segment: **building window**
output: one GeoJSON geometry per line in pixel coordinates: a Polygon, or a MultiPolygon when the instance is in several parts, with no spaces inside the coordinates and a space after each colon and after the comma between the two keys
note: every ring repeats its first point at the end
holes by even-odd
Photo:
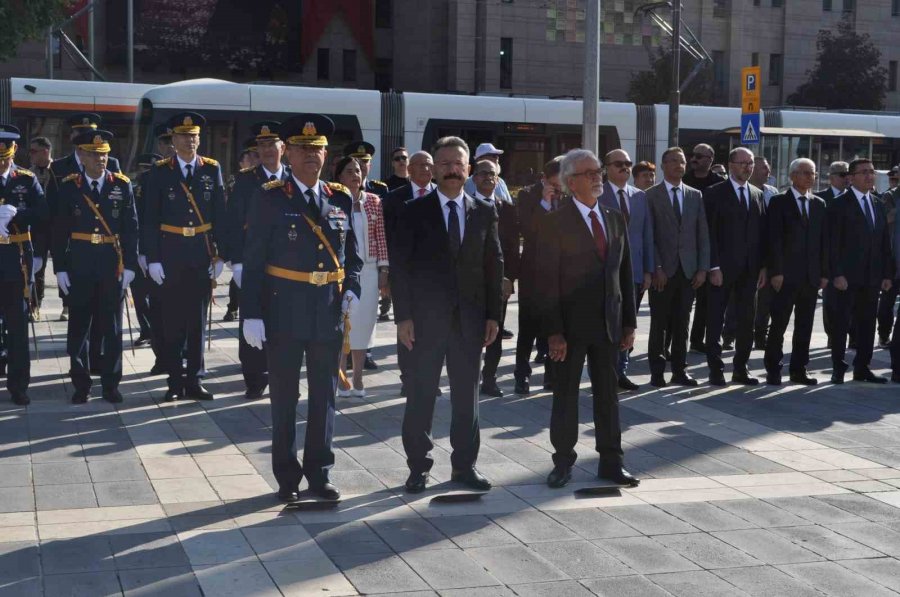
{"type": "Polygon", "coordinates": [[[342,55],[343,77],[343,82],[355,82],[357,79],[356,64],[356,50],[350,49],[344,49],[342,55]]]}
{"type": "Polygon", "coordinates": [[[513,62],[513,38],[501,38],[500,61],[500,88],[505,89],[512,89],[513,62]]]}
{"type": "Polygon", "coordinates": [[[761,0],[753,0],[753,5],[756,6],[760,6],[761,4],[761,0]]]}
{"type": "Polygon", "coordinates": [[[317,79],[321,81],[326,81],[330,79],[330,53],[328,48],[318,48],[317,53],[317,79]]]}
{"type": "Polygon", "coordinates": [[[392,28],[392,24],[393,0],[376,0],[375,5],[375,27],[385,29],[392,28]]]}
{"type": "Polygon", "coordinates": [[[851,13],[855,11],[855,4],[856,4],[855,0],[843,0],[843,13],[851,13]]]}
{"type": "Polygon", "coordinates": [[[772,7],[775,8],[779,8],[783,6],[783,0],[772,0],[772,7]]]}
{"type": "Polygon", "coordinates": [[[832,0],[823,0],[822,5],[822,7],[823,11],[827,12],[831,12],[832,10],[832,0]]]}
{"type": "Polygon", "coordinates": [[[716,95],[721,99],[727,99],[727,67],[724,51],[713,51],[712,57],[713,61],[714,80],[714,84],[716,95]]]}
{"type": "Polygon", "coordinates": [[[783,60],[781,54],[771,54],[769,64],[769,85],[776,86],[781,85],[782,78],[783,60]]]}
{"type": "Polygon", "coordinates": [[[759,53],[754,51],[751,55],[751,66],[759,66],[759,53]]]}
{"type": "Polygon", "coordinates": [[[388,58],[377,58],[375,66],[375,88],[380,91],[385,92],[390,90],[393,85],[392,75],[393,69],[392,60],[388,58]]]}
{"type": "Polygon", "coordinates": [[[892,0],[892,16],[900,16],[900,0],[892,0]]]}
{"type": "Polygon", "coordinates": [[[728,18],[730,11],[730,0],[713,0],[713,18],[728,18]]]}
{"type": "Polygon", "coordinates": [[[889,61],[888,78],[888,91],[897,91],[898,75],[898,61],[889,61]]]}

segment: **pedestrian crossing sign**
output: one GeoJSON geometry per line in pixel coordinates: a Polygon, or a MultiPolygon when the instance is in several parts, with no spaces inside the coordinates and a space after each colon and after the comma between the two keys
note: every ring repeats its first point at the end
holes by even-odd
{"type": "Polygon", "coordinates": [[[753,113],[749,114],[741,114],[741,145],[750,145],[759,144],[760,140],[760,118],[759,113],[753,113]]]}

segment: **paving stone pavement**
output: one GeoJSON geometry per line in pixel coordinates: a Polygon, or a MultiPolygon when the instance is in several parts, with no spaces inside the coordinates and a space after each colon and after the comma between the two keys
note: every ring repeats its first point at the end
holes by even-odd
{"type": "MultiPolygon", "coordinates": [[[[481,469],[497,487],[478,503],[432,505],[435,490],[409,497],[401,489],[407,473],[399,434],[403,408],[393,344],[394,324],[379,324],[374,351],[380,370],[366,374],[367,397],[337,400],[335,480],[346,496],[339,508],[328,511],[286,511],[274,500],[269,461],[270,418],[268,400],[245,401],[237,356],[237,323],[221,323],[228,285],[222,283],[214,306],[213,347],[207,354],[208,386],[218,398],[208,403],[161,404],[166,380],[148,375],[153,356],[148,347],[126,352],[122,390],[127,400],[116,408],[96,397],[86,405],[70,405],[64,323],[56,321],[61,306],[54,287],[48,287],[42,320],[36,324],[41,358],[32,364],[31,406],[17,408],[0,392],[0,596],[265,596],[270,595],[613,596],[706,595],[875,596],[900,594],[900,386],[832,385],[650,389],[646,355],[649,310],[642,308],[631,377],[644,387],[620,397],[626,466],[644,480],[640,487],[611,496],[576,498],[571,489],[591,484],[597,465],[587,384],[583,386],[578,463],[571,488],[551,491],[543,482],[551,467],[548,427],[551,399],[545,392],[523,397],[512,395],[514,341],[506,341],[499,372],[504,398],[481,397],[481,469]]],[[[435,481],[450,479],[448,387],[435,413],[435,481]]],[[[823,382],[831,372],[818,318],[810,368],[823,382]]],[[[707,378],[702,355],[690,354],[691,373],[707,378]]],[[[885,374],[889,355],[876,349],[874,368],[885,374]]],[[[507,326],[515,332],[518,306],[512,299],[507,326]]],[[[301,401],[297,427],[304,432],[306,403],[301,401]]],[[[750,366],[760,374],[762,354],[754,351],[750,366]]]]}

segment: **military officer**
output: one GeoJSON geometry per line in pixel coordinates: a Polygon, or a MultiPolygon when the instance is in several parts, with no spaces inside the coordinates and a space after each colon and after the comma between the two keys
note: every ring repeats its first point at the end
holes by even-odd
{"type": "MultiPolygon", "coordinates": [[[[226,247],[226,256],[232,270],[232,280],[240,290],[242,281],[243,258],[247,224],[247,215],[252,202],[260,198],[255,195],[262,192],[262,185],[271,181],[284,180],[290,175],[281,162],[284,152],[284,144],[278,132],[281,123],[276,121],[263,121],[255,123],[252,127],[253,140],[260,159],[260,164],[242,169],[235,177],[235,183],[228,202],[228,235],[226,247]]],[[[268,383],[266,356],[264,352],[250,347],[243,338],[243,317],[239,325],[239,356],[246,388],[245,399],[260,399],[268,383]]]]}
{"type": "Polygon", "coordinates": [[[389,190],[387,184],[379,180],[370,179],[368,176],[370,170],[371,162],[375,153],[375,149],[372,144],[364,141],[355,141],[345,146],[343,155],[356,158],[360,164],[364,190],[375,194],[382,198],[386,195],[389,190]]]}
{"type": "Polygon", "coordinates": [[[80,173],[72,173],[60,180],[52,230],[52,253],[59,290],[68,297],[70,309],[67,337],[67,352],[70,358],[70,374],[74,390],[71,400],[75,404],[85,403],[89,399],[92,382],[88,365],[88,335],[92,327],[100,332],[104,348],[101,378],[103,398],[113,404],[124,401],[118,388],[122,375],[122,301],[128,285],[134,280],[137,267],[137,216],[131,182],[124,174],[111,172],[106,168],[113,134],[104,130],[85,130],[75,138],[84,170],[80,173]]]}
{"type": "Polygon", "coordinates": [[[251,201],[246,242],[243,253],[243,334],[247,343],[258,350],[265,348],[268,360],[273,433],[272,459],[274,475],[279,485],[278,498],[284,501],[295,501],[301,480],[306,475],[311,493],[326,499],[339,499],[340,493],[328,478],[335,459],[332,447],[339,354],[342,346],[342,324],[360,297],[360,261],[351,224],[352,202],[345,186],[322,182],[319,177],[327,154],[327,136],[334,131],[334,123],[323,115],[307,114],[291,117],[280,129],[292,175],[265,183],[257,200],[251,201]],[[295,426],[301,351],[306,355],[309,392],[307,424],[302,467],[297,458],[295,426]]]}
{"type": "MultiPolygon", "coordinates": [[[[149,344],[157,358],[153,373],[160,373],[162,368],[158,365],[159,345],[159,339],[155,337],[154,329],[159,330],[162,324],[158,319],[159,312],[157,299],[157,309],[153,309],[151,293],[153,285],[147,275],[147,263],[145,255],[139,253],[138,262],[140,270],[131,285],[133,299],[135,306],[135,313],[140,329],[139,338],[133,343],[138,347],[149,344]]],[[[139,223],[143,220],[142,210],[143,206],[142,190],[149,171],[157,161],[163,159],[162,155],[155,153],[146,153],[138,156],[136,162],[138,170],[132,183],[136,209],[139,223]]]]}
{"type": "Polygon", "coordinates": [[[30,379],[30,365],[27,315],[33,269],[33,255],[41,253],[43,237],[31,238],[31,227],[43,225],[47,217],[48,211],[44,193],[35,175],[28,170],[16,167],[13,162],[20,134],[16,127],[9,125],[0,125],[0,311],[7,334],[7,388],[14,404],[27,405],[30,401],[27,392],[30,379]]]}
{"type": "Polygon", "coordinates": [[[161,360],[168,376],[165,401],[173,401],[184,397],[211,401],[214,396],[201,385],[204,369],[204,346],[207,311],[212,289],[225,264],[218,251],[218,239],[225,222],[225,205],[222,173],[218,161],[198,155],[201,128],[205,123],[205,117],[193,112],[182,112],[171,117],[167,125],[173,130],[173,143],[177,154],[156,163],[149,173],[142,192],[144,204],[144,221],[141,227],[141,251],[147,257],[149,277],[158,285],[162,311],[162,347],[161,360]],[[183,352],[187,356],[187,370],[183,364],[183,352]]]}
{"type": "Polygon", "coordinates": [[[165,124],[159,124],[154,129],[154,135],[156,138],[157,144],[156,153],[160,155],[164,158],[170,157],[175,154],[172,138],[173,136],[172,130],[165,124]]]}

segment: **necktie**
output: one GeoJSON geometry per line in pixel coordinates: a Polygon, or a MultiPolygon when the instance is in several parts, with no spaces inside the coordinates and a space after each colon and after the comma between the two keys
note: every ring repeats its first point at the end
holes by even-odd
{"type": "Polygon", "coordinates": [[[679,187],[673,187],[672,191],[673,197],[673,203],[672,203],[676,218],[680,226],[682,220],[682,211],[678,196],[679,187]]]}
{"type": "Polygon", "coordinates": [[[454,201],[448,201],[447,206],[449,208],[448,227],[448,234],[450,243],[451,252],[455,259],[459,251],[461,244],[461,238],[459,222],[459,217],[457,212],[458,204],[454,201]]]}
{"type": "Polygon", "coordinates": [[[618,192],[620,209],[623,213],[625,220],[627,226],[630,220],[630,213],[628,207],[627,201],[625,195],[624,190],[620,189],[618,192]]]}
{"type": "Polygon", "coordinates": [[[272,173],[269,177],[269,181],[274,181],[276,180],[276,176],[273,174],[272,173]]]}
{"type": "Polygon", "coordinates": [[[864,210],[868,227],[869,226],[870,230],[874,230],[874,220],[873,213],[871,210],[869,200],[869,195],[863,195],[864,210]]]}
{"type": "Polygon", "coordinates": [[[741,204],[741,206],[746,210],[744,211],[749,211],[749,207],[744,192],[744,187],[742,186],[740,187],[739,188],[739,200],[741,204]]]}
{"type": "Polygon", "coordinates": [[[314,193],[312,189],[308,189],[305,193],[307,200],[307,207],[310,217],[314,220],[318,220],[320,216],[319,206],[314,193]]]}
{"type": "Polygon", "coordinates": [[[607,253],[607,240],[598,215],[593,209],[590,213],[592,231],[597,251],[601,259],[605,260],[607,253]]]}
{"type": "Polygon", "coordinates": [[[94,180],[91,183],[91,191],[92,197],[95,203],[99,203],[100,197],[98,181],[94,180]]]}
{"type": "Polygon", "coordinates": [[[187,164],[185,167],[186,171],[185,178],[186,184],[191,187],[193,174],[192,171],[192,164],[187,164]]]}
{"type": "Polygon", "coordinates": [[[808,225],[809,221],[808,214],[808,210],[807,197],[804,195],[800,195],[798,199],[800,203],[800,207],[802,223],[804,227],[808,225]]]}
{"type": "Polygon", "coordinates": [[[417,192],[417,197],[421,198],[425,193],[425,188],[420,187],[417,192]]]}

